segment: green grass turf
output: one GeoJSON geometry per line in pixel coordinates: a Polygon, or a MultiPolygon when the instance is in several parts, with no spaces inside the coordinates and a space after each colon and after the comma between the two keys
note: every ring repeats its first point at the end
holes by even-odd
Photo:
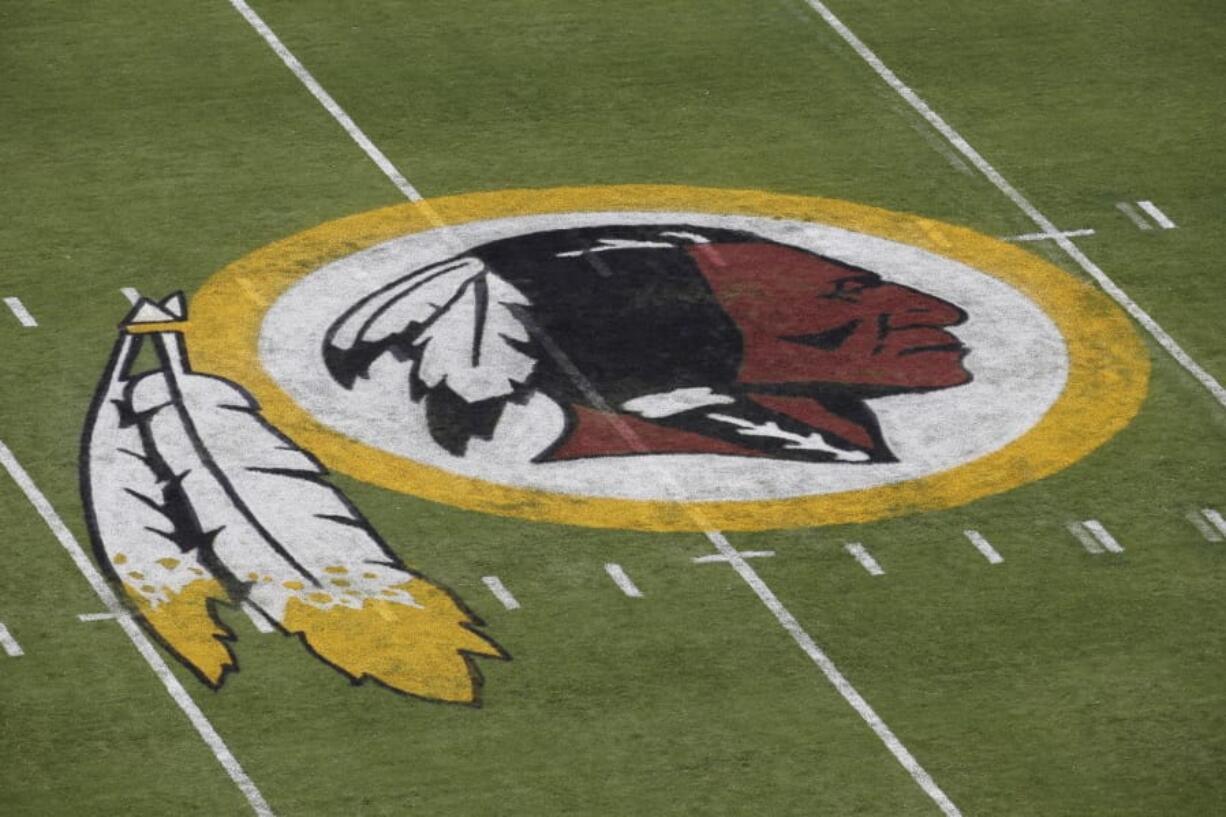
{"type": "MultiPolygon", "coordinates": [[[[688,561],[711,547],[697,534],[655,535],[563,528],[464,512],[337,479],[409,562],[461,592],[515,657],[507,665],[485,661],[486,705],[481,711],[408,701],[376,687],[353,688],[286,638],[258,635],[235,613],[241,671],[216,695],[175,669],[279,814],[934,814],[932,805],[730,569],[688,561]],[[505,613],[478,583],[486,573],[503,577],[525,606],[505,613]],[[604,561],[623,563],[647,597],[624,599],[601,572],[604,561]]],[[[1186,508],[1226,502],[1220,471],[1226,413],[1154,347],[1153,392],[1138,420],[1103,449],[1057,477],[959,509],[868,525],[731,536],[736,546],[779,551],[755,566],[966,814],[1205,815],[1220,807],[1225,791],[1223,546],[1204,543],[1181,518],[1186,508]],[[1087,557],[1062,528],[1068,518],[1101,518],[1128,548],[1122,557],[1087,557]],[[846,540],[865,541],[888,573],[872,580],[840,550],[846,540]],[[1007,559],[991,568],[960,537],[966,526],[983,530],[1007,559]]],[[[1034,229],[992,186],[952,165],[934,134],[800,2],[508,2],[463,8],[448,2],[281,2],[255,7],[388,156],[427,195],[530,186],[654,182],[754,188],[845,198],[1010,235],[1034,229]]],[[[0,434],[84,541],[75,475],[79,428],[124,303],[117,288],[190,291],[220,266],[277,238],[342,215],[396,202],[397,193],[226,3],[10,3],[0,10],[0,280],[43,324],[27,331],[0,314],[0,434]]],[[[1210,3],[927,2],[903,5],[845,1],[833,8],[1061,227],[1099,230],[1081,244],[1212,371],[1226,378],[1226,348],[1219,338],[1224,160],[1211,138],[1221,132],[1222,32],[1210,3]],[[1181,225],[1178,231],[1140,233],[1113,208],[1116,201],[1153,198],[1181,225]]],[[[16,488],[0,484],[3,531],[0,616],[27,649],[23,659],[0,658],[0,810],[5,814],[244,814],[244,802],[115,624],[76,622],[99,603],[16,488]]]]}

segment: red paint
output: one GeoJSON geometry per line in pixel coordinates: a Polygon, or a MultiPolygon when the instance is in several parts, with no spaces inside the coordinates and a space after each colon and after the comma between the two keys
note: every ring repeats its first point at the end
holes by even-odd
{"type": "Polygon", "coordinates": [[[768,454],[708,436],[674,429],[627,414],[610,414],[579,405],[574,405],[575,426],[560,447],[545,457],[545,461],[573,460],[591,457],[636,454],[718,454],[761,457],[768,454]]]}

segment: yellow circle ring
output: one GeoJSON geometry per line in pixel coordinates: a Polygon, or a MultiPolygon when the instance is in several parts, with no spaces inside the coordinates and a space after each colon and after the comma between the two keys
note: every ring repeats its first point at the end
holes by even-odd
{"type": "Polygon", "coordinates": [[[726,529],[749,530],[860,522],[917,511],[952,507],[1050,475],[1076,462],[1122,429],[1139,410],[1147,391],[1150,359],[1130,323],[1107,297],[1061,270],[1009,244],[957,226],[843,201],[751,191],[637,185],[505,191],[460,195],[384,208],[332,221],[260,249],[213,275],[193,298],[188,333],[195,368],[235,380],[255,394],[268,420],[331,468],[382,487],[471,510],[584,526],[665,531],[726,529]],[[680,502],[577,496],[504,485],[458,475],[365,445],[321,424],[280,389],[259,362],[258,339],[265,310],[288,288],[323,264],[404,234],[479,220],[576,211],[673,211],[744,215],[816,222],[912,245],[963,263],[1012,285],[1037,303],[1056,324],[1067,345],[1070,366],[1066,388],[1044,417],[1023,436],[997,451],[951,469],[909,481],[853,491],[768,500],[680,502]]]}

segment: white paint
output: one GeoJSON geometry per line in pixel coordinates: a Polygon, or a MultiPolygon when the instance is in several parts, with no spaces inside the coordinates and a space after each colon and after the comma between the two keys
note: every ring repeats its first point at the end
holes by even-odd
{"type": "Polygon", "coordinates": [[[1223,533],[1216,529],[1208,517],[1208,509],[1202,511],[1192,510],[1187,513],[1185,517],[1197,530],[1207,542],[1218,542],[1223,541],[1223,533]]]}
{"type": "Polygon", "coordinates": [[[1107,551],[1118,554],[1123,552],[1124,548],[1102,524],[1096,520],[1085,520],[1082,524],[1101,545],[1107,551]]]}
{"type": "MultiPolygon", "coordinates": [[[[753,590],[785,629],[848,703],[853,707],[922,789],[938,806],[946,817],[961,817],[961,812],[859,693],[847,680],[750,566],[719,531],[708,531],[707,537],[753,590]]],[[[571,372],[580,388],[591,387],[571,365],[566,371],[571,372]]],[[[245,17],[259,28],[268,29],[248,8],[245,17]]],[[[416,200],[417,192],[406,183],[402,191],[411,200],[416,200]]],[[[608,402],[596,394],[598,408],[609,412],[608,402]]],[[[269,30],[266,39],[271,45],[280,43],[269,30]]],[[[657,472],[667,480],[673,475],[657,466],[657,472]]],[[[245,6],[240,0],[231,0],[241,12],[245,6]]],[[[689,511],[699,520],[698,511],[689,511]]]]}
{"type": "MultiPolygon", "coordinates": [[[[748,550],[746,551],[738,551],[738,555],[740,559],[765,558],[776,556],[776,552],[772,550],[762,550],[760,551],[748,550]]],[[[704,556],[695,557],[691,560],[696,564],[721,563],[730,561],[727,557],[721,554],[712,554],[704,556]]]]}
{"type": "Polygon", "coordinates": [[[1077,229],[1079,230],[1063,231],[1056,233],[1048,233],[1042,232],[1028,233],[1004,238],[1003,240],[1015,242],[1033,242],[1047,240],[1053,240],[1060,237],[1064,237],[1068,238],[1090,236],[1097,232],[1093,229],[1077,229]]]}
{"type": "Polygon", "coordinates": [[[141,299],[140,293],[134,287],[124,287],[119,290],[129,302],[134,305],[141,299]]]}
{"type": "Polygon", "coordinates": [[[73,534],[7,446],[0,440],[0,463],[20,488],[107,609],[115,616],[124,632],[150,667],[229,776],[243,794],[253,811],[261,817],[272,817],[273,812],[259,790],[212,725],[174,675],[148,638],[132,618],[127,616],[111,588],[77,541],[73,534]]]}
{"type": "Polygon", "coordinates": [[[113,612],[102,612],[100,613],[84,613],[77,616],[79,621],[88,623],[93,622],[115,620],[120,616],[113,612]]]}
{"type": "Polygon", "coordinates": [[[718,551],[750,587],[802,650],[814,663],[827,679],[860,716],[921,788],[938,806],[947,817],[960,817],[961,812],[882,719],[821,649],[748,563],[719,531],[710,531],[705,534],[718,551]]]}
{"type": "Polygon", "coordinates": [[[270,634],[275,632],[275,628],[270,623],[264,615],[250,603],[245,602],[240,605],[240,608],[253,625],[258,632],[262,634],[270,634]]]}
{"type": "Polygon", "coordinates": [[[857,561],[870,575],[875,576],[884,575],[885,571],[861,543],[847,543],[844,548],[848,553],[854,557],[857,561]]]}
{"type": "Polygon", "coordinates": [[[230,0],[231,4],[263,39],[289,69],[352,139],[407,199],[416,202],[424,199],[421,195],[366,135],[284,44],[270,28],[244,0],[230,0]]]}
{"type": "Polygon", "coordinates": [[[604,567],[607,573],[613,581],[626,596],[634,598],[641,598],[643,594],[626,573],[622,567],[615,563],[606,563],[604,567]]]}
{"type": "Polygon", "coordinates": [[[981,533],[975,530],[967,530],[963,532],[966,537],[987,560],[990,564],[998,564],[1003,562],[1003,558],[999,553],[981,533]]]}
{"type": "Polygon", "coordinates": [[[38,323],[19,298],[11,296],[4,298],[4,302],[23,327],[30,328],[38,327],[38,323]]]}
{"type": "Polygon", "coordinates": [[[484,576],[482,581],[496,599],[508,610],[514,610],[519,609],[521,605],[504,584],[498,576],[484,576]]]}
{"type": "Polygon", "coordinates": [[[648,419],[655,419],[670,416],[697,408],[708,406],[733,404],[737,401],[730,396],[716,393],[709,387],[692,387],[677,389],[667,392],[641,396],[624,402],[620,408],[648,419]]]}
{"type": "Polygon", "coordinates": [[[1125,202],[1118,202],[1115,207],[1122,213],[1137,227],[1143,231],[1149,231],[1153,228],[1136,209],[1131,203],[1125,202]]]}
{"type": "Polygon", "coordinates": [[[260,363],[281,388],[322,424],[350,438],[408,460],[480,480],[553,493],[647,500],[662,500],[666,484],[648,475],[663,470],[673,475],[670,497],[679,501],[762,500],[859,490],[920,478],[990,454],[1026,433],[1047,413],[1067,384],[1068,356],[1060,331],[1038,305],[1003,281],[938,254],[898,242],[814,222],[685,212],[629,212],[595,211],[491,219],[405,235],[326,264],[299,280],[276,300],[263,318],[259,341],[260,363]],[[955,302],[969,314],[967,322],[951,330],[971,350],[965,362],[975,379],[966,385],[919,394],[901,394],[868,401],[898,462],[856,464],[694,454],[602,458],[542,463],[533,460],[565,431],[565,414],[549,397],[535,392],[525,403],[508,405],[491,439],[472,439],[463,458],[440,447],[429,433],[424,404],[410,399],[405,367],[388,354],[374,361],[368,379],[359,378],[351,390],[335,382],[319,352],[331,321],[374,291],[405,278],[406,271],[431,267],[455,257],[456,250],[539,230],[652,223],[743,230],[881,273],[885,279],[955,302]]]}
{"type": "Polygon", "coordinates": [[[24,652],[20,645],[11,634],[5,624],[0,623],[0,645],[8,656],[15,658],[23,656],[24,652]]]}
{"type": "Polygon", "coordinates": [[[1096,555],[1104,552],[1103,548],[1094,536],[1079,522],[1071,522],[1066,525],[1066,529],[1073,535],[1088,553],[1096,555]]]}
{"type": "Polygon", "coordinates": [[[1178,226],[1168,216],[1151,201],[1147,200],[1137,201],[1138,206],[1148,214],[1158,225],[1164,229],[1174,229],[1178,226]]]}
{"type": "Polygon", "coordinates": [[[1226,537],[1226,520],[1217,510],[1210,508],[1206,508],[1201,511],[1205,517],[1223,537],[1226,537]]]}
{"type": "Polygon", "coordinates": [[[1042,232],[1055,235],[1053,241],[1097,283],[1114,300],[1118,303],[1184,368],[1226,409],[1226,389],[1210,374],[1194,361],[1172,337],[1067,237],[1059,235],[1059,229],[996,170],[993,166],[872,52],[821,0],[805,0],[879,76],[981,172],[990,182],[1031,219],[1042,232]]]}

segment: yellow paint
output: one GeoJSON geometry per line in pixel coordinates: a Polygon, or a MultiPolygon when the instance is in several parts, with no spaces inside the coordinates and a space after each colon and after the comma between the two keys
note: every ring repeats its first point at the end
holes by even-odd
{"type": "Polygon", "coordinates": [[[169,332],[184,332],[191,328],[191,323],[186,321],[175,321],[173,322],[156,322],[127,324],[122,328],[128,335],[155,334],[169,332]]]}
{"type": "Polygon", "coordinates": [[[143,573],[139,571],[129,571],[127,575],[131,578],[138,580],[142,580],[145,578],[143,573]]]}
{"type": "Polygon", "coordinates": [[[121,566],[127,563],[127,559],[126,554],[121,553],[117,553],[112,560],[112,564],[121,566]]]}
{"type": "Polygon", "coordinates": [[[180,560],[169,557],[157,559],[157,563],[168,570],[172,570],[180,564],[180,560]]]}
{"type": "Polygon", "coordinates": [[[169,601],[153,604],[138,590],[130,585],[124,584],[125,592],[135,603],[142,617],[166,645],[184,661],[192,666],[214,687],[220,684],[225,670],[234,664],[222,640],[227,633],[210,615],[207,602],[212,599],[225,601],[229,596],[215,579],[194,580],[177,593],[169,593],[169,601]]]}
{"type": "Polygon", "coordinates": [[[341,606],[323,610],[297,599],[289,600],[283,624],[291,632],[302,633],[313,652],[354,678],[371,677],[394,689],[428,699],[461,703],[473,703],[478,691],[470,671],[468,655],[506,657],[498,647],[468,627],[473,623],[448,592],[420,578],[399,586],[411,594],[420,607],[368,597],[359,609],[341,606]]]}
{"type": "Polygon", "coordinates": [[[348,569],[343,566],[329,566],[324,569],[326,573],[337,575],[344,575],[348,573],[348,569]]]}
{"type": "Polygon", "coordinates": [[[963,228],[911,215],[835,200],[750,191],[638,185],[505,191],[462,195],[394,206],[333,221],[262,248],[213,275],[193,299],[189,340],[197,367],[240,382],[258,398],[267,419],[333,469],[382,487],[473,510],[585,526],[659,530],[751,530],[856,522],[957,505],[1008,490],[1066,468],[1109,440],[1137,414],[1147,392],[1150,361],[1128,318],[1100,291],[1016,246],[963,228]],[[265,310],[251,304],[271,304],[294,283],[326,263],[399,236],[437,226],[516,216],[579,211],[659,211],[749,215],[816,222],[906,243],[961,262],[1012,285],[1044,309],[1064,337],[1070,358],[1069,380],[1060,398],[1034,427],[1014,442],[977,460],[915,480],[863,490],[771,500],[694,502],[643,501],[557,494],[461,476],[371,447],[326,427],[283,392],[259,363],[258,337],[265,310]]]}
{"type": "Polygon", "coordinates": [[[296,591],[302,590],[305,586],[303,582],[294,580],[281,582],[284,588],[296,591]]]}
{"type": "Polygon", "coordinates": [[[331,584],[342,588],[351,586],[351,581],[344,579],[332,579],[331,584]]]}
{"type": "Polygon", "coordinates": [[[321,592],[315,592],[308,595],[308,599],[319,604],[327,604],[331,602],[333,598],[330,594],[321,592]]]}

